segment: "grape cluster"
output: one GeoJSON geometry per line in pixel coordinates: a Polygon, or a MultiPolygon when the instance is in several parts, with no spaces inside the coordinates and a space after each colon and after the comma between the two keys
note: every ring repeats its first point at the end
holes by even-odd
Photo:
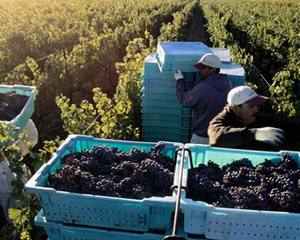
{"type": "Polygon", "coordinates": [[[249,159],[243,159],[235,161],[220,168],[217,164],[210,162],[207,165],[201,164],[196,168],[189,170],[188,177],[188,189],[187,196],[195,200],[204,201],[218,207],[223,207],[247,209],[278,211],[287,211],[300,213],[300,171],[297,164],[289,154],[285,153],[277,164],[268,160],[254,167],[249,159]]]}
{"type": "Polygon", "coordinates": [[[9,93],[0,93],[0,120],[5,121],[9,121],[16,117],[22,110],[24,107],[28,99],[28,96],[24,96],[16,93],[17,92],[11,92],[9,93]]]}
{"type": "Polygon", "coordinates": [[[90,151],[78,152],[65,155],[61,160],[62,166],[56,173],[48,175],[48,185],[58,190],[115,197],[141,199],[153,196],[165,196],[170,194],[170,188],[173,183],[175,165],[171,158],[165,156],[164,151],[165,145],[162,143],[157,143],[148,153],[138,148],[133,148],[128,152],[119,151],[118,149],[105,146],[94,146],[90,151]]]}

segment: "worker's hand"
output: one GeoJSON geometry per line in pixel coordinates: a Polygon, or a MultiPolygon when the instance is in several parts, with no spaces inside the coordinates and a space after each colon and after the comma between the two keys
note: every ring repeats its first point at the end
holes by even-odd
{"type": "Polygon", "coordinates": [[[184,79],[183,75],[180,69],[177,69],[175,73],[174,72],[174,77],[176,81],[180,79],[184,79]]]}
{"type": "Polygon", "coordinates": [[[269,127],[265,127],[263,128],[257,128],[255,134],[255,138],[257,141],[261,141],[272,145],[277,147],[281,145],[284,142],[285,138],[285,133],[282,129],[278,128],[269,127]]]}

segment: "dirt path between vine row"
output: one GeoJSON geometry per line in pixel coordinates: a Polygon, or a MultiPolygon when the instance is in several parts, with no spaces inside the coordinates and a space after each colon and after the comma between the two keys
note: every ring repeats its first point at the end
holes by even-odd
{"type": "Polygon", "coordinates": [[[205,20],[202,12],[200,7],[199,7],[195,9],[193,13],[193,17],[191,25],[190,24],[189,34],[187,38],[188,41],[200,41],[207,45],[211,47],[212,45],[212,44],[209,40],[209,35],[206,29],[205,24],[205,20]]]}

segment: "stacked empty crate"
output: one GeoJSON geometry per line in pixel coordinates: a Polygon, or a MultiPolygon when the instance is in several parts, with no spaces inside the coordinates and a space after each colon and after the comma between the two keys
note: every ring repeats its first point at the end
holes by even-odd
{"type": "Polygon", "coordinates": [[[176,97],[176,82],[174,79],[174,72],[179,68],[183,72],[187,86],[191,88],[201,80],[193,65],[206,53],[213,53],[220,57],[222,64],[221,73],[228,74],[233,86],[243,85],[245,81],[245,71],[241,65],[232,63],[229,49],[219,48],[210,48],[201,42],[163,42],[158,44],[157,52],[149,55],[144,62],[144,71],[142,77],[142,136],[145,141],[172,141],[185,143],[189,142],[191,131],[191,110],[187,108],[182,108],[176,97]]]}

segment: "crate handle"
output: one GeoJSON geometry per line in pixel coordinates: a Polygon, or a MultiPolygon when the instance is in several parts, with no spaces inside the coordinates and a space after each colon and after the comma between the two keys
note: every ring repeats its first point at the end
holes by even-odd
{"type": "Polygon", "coordinates": [[[181,196],[181,191],[183,174],[184,164],[185,154],[185,150],[186,150],[184,147],[179,149],[183,152],[182,153],[180,160],[179,179],[178,192],[176,197],[175,208],[174,218],[172,231],[172,235],[165,236],[163,239],[164,240],[185,240],[186,238],[179,236],[176,235],[179,215],[181,212],[180,206],[181,196]]]}
{"type": "Polygon", "coordinates": [[[228,214],[223,212],[221,212],[211,211],[206,213],[209,215],[215,215],[224,217],[228,216],[228,214]]]}
{"type": "Polygon", "coordinates": [[[63,229],[63,232],[69,235],[74,236],[74,235],[78,235],[79,234],[74,231],[67,229],[63,229]]]}
{"type": "MultiPolygon", "coordinates": [[[[191,168],[194,168],[192,158],[192,154],[190,149],[184,148],[184,150],[188,152],[190,163],[191,168]]],[[[183,149],[179,147],[179,148],[176,149],[175,154],[173,161],[176,162],[178,154],[178,152],[182,150],[183,149]]]]}
{"type": "Polygon", "coordinates": [[[189,149],[184,149],[188,152],[190,161],[190,167],[193,169],[194,168],[193,163],[191,150],[189,149]]]}

